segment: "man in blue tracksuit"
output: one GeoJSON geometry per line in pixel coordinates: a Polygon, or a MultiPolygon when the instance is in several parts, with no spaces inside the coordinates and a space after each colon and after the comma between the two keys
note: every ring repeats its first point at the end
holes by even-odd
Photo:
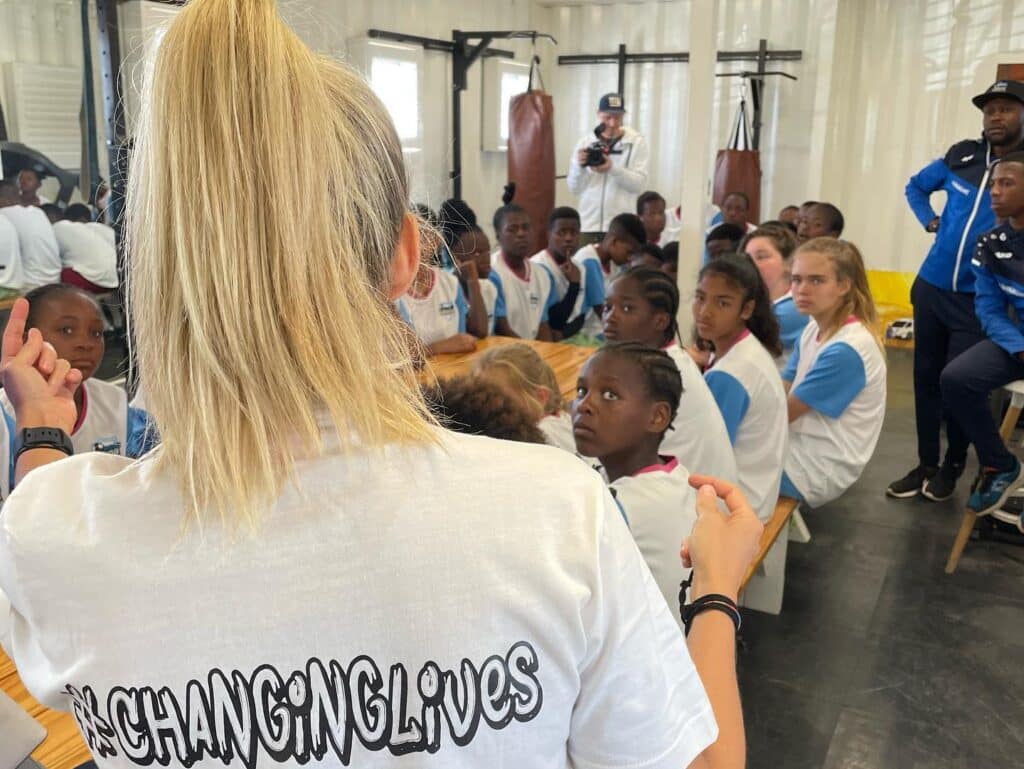
{"type": "MultiPolygon", "coordinates": [[[[993,212],[1003,222],[979,238],[972,261],[975,280],[977,314],[987,337],[963,353],[948,365],[941,375],[941,388],[947,408],[974,445],[982,467],[981,480],[968,501],[968,507],[981,516],[999,509],[1013,491],[1024,482],[1024,466],[1008,449],[1000,436],[988,404],[988,396],[994,390],[1016,380],[1024,379],[1024,152],[1013,152],[1001,158],[992,170],[991,197],[993,212]],[[1009,318],[1010,307],[1015,311],[1016,319],[1009,318]]],[[[1018,524],[1024,532],[1024,518],[1018,524]]]]}
{"type": "Polygon", "coordinates": [[[934,160],[909,180],[905,193],[912,210],[925,229],[937,235],[911,289],[915,325],[914,383],[919,465],[887,487],[888,496],[912,497],[920,493],[936,502],[951,497],[964,468],[969,441],[958,420],[951,419],[943,407],[940,376],[947,363],[984,338],[974,307],[975,280],[970,258],[978,236],[996,226],[988,189],[991,164],[1014,150],[1024,148],[1024,83],[1002,80],[971,100],[983,113],[983,137],[954,143],[943,158],[934,160]],[[940,217],[931,206],[930,195],[943,190],[947,198],[940,217]],[[948,447],[940,466],[940,427],[945,416],[948,447]]]}

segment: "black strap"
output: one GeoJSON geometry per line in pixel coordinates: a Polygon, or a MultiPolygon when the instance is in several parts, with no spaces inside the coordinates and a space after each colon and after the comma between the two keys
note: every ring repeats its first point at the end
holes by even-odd
{"type": "Polygon", "coordinates": [[[689,634],[692,622],[697,615],[705,611],[715,610],[727,614],[733,622],[737,632],[741,629],[742,619],[739,609],[735,601],[729,597],[721,594],[707,594],[686,605],[686,593],[692,583],[692,571],[688,578],[681,582],[679,596],[680,614],[684,627],[685,635],[689,634]]]}

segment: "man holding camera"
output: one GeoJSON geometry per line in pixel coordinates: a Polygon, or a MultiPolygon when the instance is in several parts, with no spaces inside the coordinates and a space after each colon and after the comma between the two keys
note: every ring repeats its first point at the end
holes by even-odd
{"type": "Polygon", "coordinates": [[[635,129],[623,126],[624,104],[621,94],[610,93],[601,97],[598,109],[599,124],[593,131],[582,138],[575,147],[567,178],[568,188],[580,200],[577,206],[581,219],[581,230],[585,232],[606,232],[611,220],[620,213],[634,213],[637,196],[646,189],[648,153],[646,141],[635,129]]]}

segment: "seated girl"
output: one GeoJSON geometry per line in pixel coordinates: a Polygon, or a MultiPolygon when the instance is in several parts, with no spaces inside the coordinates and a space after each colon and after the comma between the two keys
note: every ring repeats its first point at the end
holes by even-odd
{"type": "MultiPolygon", "coordinates": [[[[38,328],[44,339],[54,347],[59,357],[67,360],[82,373],[83,381],[74,396],[78,420],[70,437],[76,454],[98,451],[136,458],[147,452],[159,439],[146,411],[129,406],[126,392],[123,387],[93,378],[103,361],[105,351],[104,322],[100,306],[94,297],[79,288],[64,284],[51,284],[34,289],[25,296],[30,306],[25,329],[38,328]]],[[[0,396],[5,413],[14,415],[5,393],[0,396]]]]}
{"type": "Polygon", "coordinates": [[[740,246],[741,250],[753,259],[767,287],[779,325],[783,354],[776,360],[780,371],[785,367],[808,321],[808,317],[797,310],[790,289],[790,276],[792,256],[798,244],[795,234],[783,227],[762,225],[745,237],[740,246]]]}
{"type": "Polygon", "coordinates": [[[682,398],[671,427],[666,433],[660,448],[661,453],[675,457],[690,471],[737,482],[736,461],[725,424],[706,382],[694,361],[678,343],[678,327],[679,293],[675,282],[662,271],[638,266],[622,274],[611,284],[603,315],[604,337],[611,342],[636,342],[666,352],[679,370],[682,380],[682,398]]]}
{"type": "Polygon", "coordinates": [[[599,459],[613,493],[626,518],[635,541],[677,623],[682,627],[679,609],[680,582],[689,575],[679,556],[679,545],[689,534],[696,519],[696,496],[688,481],[689,472],[675,457],[667,456],[658,449],[664,446],[663,437],[673,422],[684,386],[673,360],[664,352],[637,342],[610,343],[590,357],[579,374],[576,397],[572,404],[574,436],[579,453],[599,459]]]}
{"type": "Polygon", "coordinates": [[[792,271],[793,293],[797,308],[811,318],[783,374],[788,395],[789,453],[785,463],[781,494],[805,501],[814,508],[837,498],[857,480],[872,455],[879,437],[885,413],[887,368],[881,344],[873,329],[877,317],[861,255],[855,245],[832,238],[815,238],[802,245],[794,255],[792,271]]]}
{"type": "Polygon", "coordinates": [[[567,411],[562,409],[562,398],[554,372],[535,350],[524,344],[519,343],[498,346],[490,349],[476,359],[473,368],[474,377],[484,380],[502,389],[525,410],[544,435],[548,444],[576,453],[576,449],[573,437],[571,419],[567,411]]]}
{"type": "MultiPolygon", "coordinates": [[[[735,453],[739,484],[762,521],[768,521],[774,513],[787,447],[788,429],[786,395],[775,361],[782,352],[778,325],[766,287],[752,260],[745,255],[727,254],[711,260],[701,271],[693,305],[693,312],[698,336],[710,344],[711,352],[705,378],[723,416],[735,453]]],[[[774,614],[781,610],[787,537],[781,535],[764,560],[764,576],[755,576],[744,594],[744,605],[774,614]]]]}

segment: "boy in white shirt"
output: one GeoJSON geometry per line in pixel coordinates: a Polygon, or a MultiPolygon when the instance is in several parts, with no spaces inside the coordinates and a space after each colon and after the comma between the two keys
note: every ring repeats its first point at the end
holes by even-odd
{"type": "Polygon", "coordinates": [[[583,326],[583,334],[600,340],[603,331],[601,316],[605,298],[611,283],[619,274],[627,269],[632,258],[646,241],[646,233],[642,222],[639,217],[633,214],[620,214],[612,219],[607,232],[600,242],[583,247],[573,256],[573,260],[583,273],[599,274],[601,278],[599,302],[596,292],[592,300],[593,311],[588,314],[583,326]]]}
{"type": "Polygon", "coordinates": [[[514,204],[506,204],[495,212],[493,223],[501,247],[492,254],[492,271],[489,278],[504,296],[509,326],[517,337],[552,342],[552,334],[548,319],[549,310],[558,302],[550,273],[546,269],[534,265],[529,259],[531,247],[531,222],[524,209],[514,204]]]}
{"type": "Polygon", "coordinates": [[[117,254],[112,229],[104,225],[92,222],[90,209],[82,204],[73,204],[66,209],[62,219],[53,224],[53,229],[59,248],[62,266],[61,281],[74,285],[91,293],[102,294],[116,288],[118,284],[117,265],[117,254]]]}
{"type": "Polygon", "coordinates": [[[61,264],[58,245],[51,225],[45,213],[38,207],[21,205],[17,184],[12,180],[4,179],[0,181],[0,215],[6,218],[18,233],[22,264],[24,289],[60,282],[61,264]]]}

